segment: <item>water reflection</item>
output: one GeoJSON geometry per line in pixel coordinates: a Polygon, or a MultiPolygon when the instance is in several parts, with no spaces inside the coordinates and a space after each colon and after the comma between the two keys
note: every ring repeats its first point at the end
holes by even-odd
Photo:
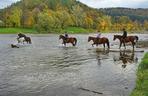
{"type": "Polygon", "coordinates": [[[120,56],[116,57],[113,58],[114,62],[120,63],[119,62],[122,64],[122,68],[126,68],[128,64],[137,63],[138,61],[138,59],[135,55],[134,51],[130,52],[126,52],[124,49],[124,51],[120,51],[119,55],[120,56]]]}
{"type": "Polygon", "coordinates": [[[88,52],[91,58],[96,60],[97,61],[97,65],[101,67],[102,61],[102,60],[107,59],[108,59],[109,54],[109,50],[102,49],[98,48],[90,50],[88,50],[88,52]],[[93,51],[93,52],[92,53],[92,51],[93,51]]]}

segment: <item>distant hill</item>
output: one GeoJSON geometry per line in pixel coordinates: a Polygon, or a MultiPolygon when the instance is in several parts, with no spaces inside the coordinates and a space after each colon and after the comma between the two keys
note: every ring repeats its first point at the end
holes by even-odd
{"type": "MultiPolygon", "coordinates": [[[[148,30],[148,9],[137,9],[121,8],[97,9],[91,8],[84,4],[78,1],[74,0],[22,0],[16,3],[15,3],[8,7],[4,9],[0,10],[0,27],[17,27],[32,28],[36,28],[38,32],[60,32],[64,30],[69,27],[80,28],[89,29],[93,29],[103,31],[112,31],[110,30],[116,31],[120,31],[124,28],[125,28],[129,31],[142,30],[148,30]]],[[[72,29],[74,28],[69,28],[72,29]]]]}
{"type": "Polygon", "coordinates": [[[103,8],[98,10],[104,13],[104,14],[112,16],[112,17],[125,16],[129,17],[131,20],[135,21],[136,20],[142,22],[144,22],[144,20],[148,20],[148,7],[147,9],[137,8],[139,9],[125,8],[103,8]]]}

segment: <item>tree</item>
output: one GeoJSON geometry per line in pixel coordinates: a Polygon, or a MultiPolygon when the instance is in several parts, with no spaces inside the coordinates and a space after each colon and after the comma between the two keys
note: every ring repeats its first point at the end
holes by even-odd
{"type": "Polygon", "coordinates": [[[84,11],[79,5],[74,5],[76,6],[72,6],[72,14],[74,19],[72,20],[76,20],[74,22],[75,26],[79,27],[83,27],[84,22],[83,24],[84,20],[85,16],[86,18],[86,13],[84,11]]]}
{"type": "Polygon", "coordinates": [[[145,20],[143,25],[145,30],[148,31],[148,21],[146,20],[145,20]]]}
{"type": "Polygon", "coordinates": [[[10,18],[11,26],[16,27],[20,27],[21,26],[21,22],[22,10],[17,7],[15,7],[11,10],[11,14],[9,20],[10,18]]]}
{"type": "Polygon", "coordinates": [[[91,17],[87,16],[86,16],[84,20],[84,27],[87,28],[92,28],[93,26],[93,21],[91,17]]]}
{"type": "Polygon", "coordinates": [[[33,13],[30,11],[26,10],[26,12],[25,10],[22,17],[22,21],[23,25],[22,23],[23,27],[33,27],[33,26],[35,23],[34,16],[33,18],[33,13]]]}
{"type": "Polygon", "coordinates": [[[68,12],[64,10],[62,11],[56,11],[56,15],[55,13],[56,17],[57,18],[61,21],[59,22],[60,24],[62,29],[63,29],[68,26],[73,24],[72,20],[68,12]]]}
{"type": "Polygon", "coordinates": [[[109,16],[103,16],[99,22],[100,26],[100,29],[98,30],[106,31],[110,30],[111,24],[112,26],[111,21],[111,17],[109,16]]]}

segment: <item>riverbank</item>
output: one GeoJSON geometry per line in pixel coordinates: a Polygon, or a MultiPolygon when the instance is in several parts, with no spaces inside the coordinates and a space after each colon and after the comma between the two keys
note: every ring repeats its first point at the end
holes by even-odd
{"type": "Polygon", "coordinates": [[[136,87],[131,94],[131,96],[148,96],[148,52],[147,52],[141,62],[138,69],[137,76],[136,87]]]}
{"type": "Polygon", "coordinates": [[[56,31],[58,32],[39,32],[34,28],[0,28],[0,34],[15,34],[19,32],[33,34],[49,34],[50,33],[55,34],[59,34],[60,33],[61,34],[67,32],[71,34],[74,34],[85,33],[83,34],[88,33],[95,32],[95,30],[91,29],[86,29],[78,27],[69,27],[64,29],[58,30],[56,31]]]}
{"type": "Polygon", "coordinates": [[[35,34],[38,33],[35,29],[31,28],[0,28],[0,34],[16,34],[20,32],[25,33],[35,34]]]}
{"type": "MultiPolygon", "coordinates": [[[[60,31],[54,32],[36,32],[38,31],[34,28],[0,28],[0,34],[17,34],[19,32],[33,34],[50,34],[48,33],[63,34],[64,32],[68,32],[70,34],[85,34],[90,33],[94,33],[97,31],[94,29],[87,29],[79,27],[67,27],[67,28],[59,30],[60,31]]],[[[148,31],[132,31],[127,33],[137,33],[144,34],[148,34],[148,31]]],[[[119,33],[119,31],[100,31],[103,33],[119,33]]]]}

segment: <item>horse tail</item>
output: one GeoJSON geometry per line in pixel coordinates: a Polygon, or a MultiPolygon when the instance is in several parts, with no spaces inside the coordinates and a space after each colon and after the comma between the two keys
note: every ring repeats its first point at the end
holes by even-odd
{"type": "Polygon", "coordinates": [[[74,38],[75,42],[74,46],[76,46],[77,42],[77,40],[78,39],[74,38]]]}
{"type": "Polygon", "coordinates": [[[107,44],[108,48],[110,48],[110,44],[108,38],[107,40],[107,44]]]}
{"type": "Polygon", "coordinates": [[[137,43],[139,39],[139,37],[137,36],[135,36],[136,40],[137,43]]]}

